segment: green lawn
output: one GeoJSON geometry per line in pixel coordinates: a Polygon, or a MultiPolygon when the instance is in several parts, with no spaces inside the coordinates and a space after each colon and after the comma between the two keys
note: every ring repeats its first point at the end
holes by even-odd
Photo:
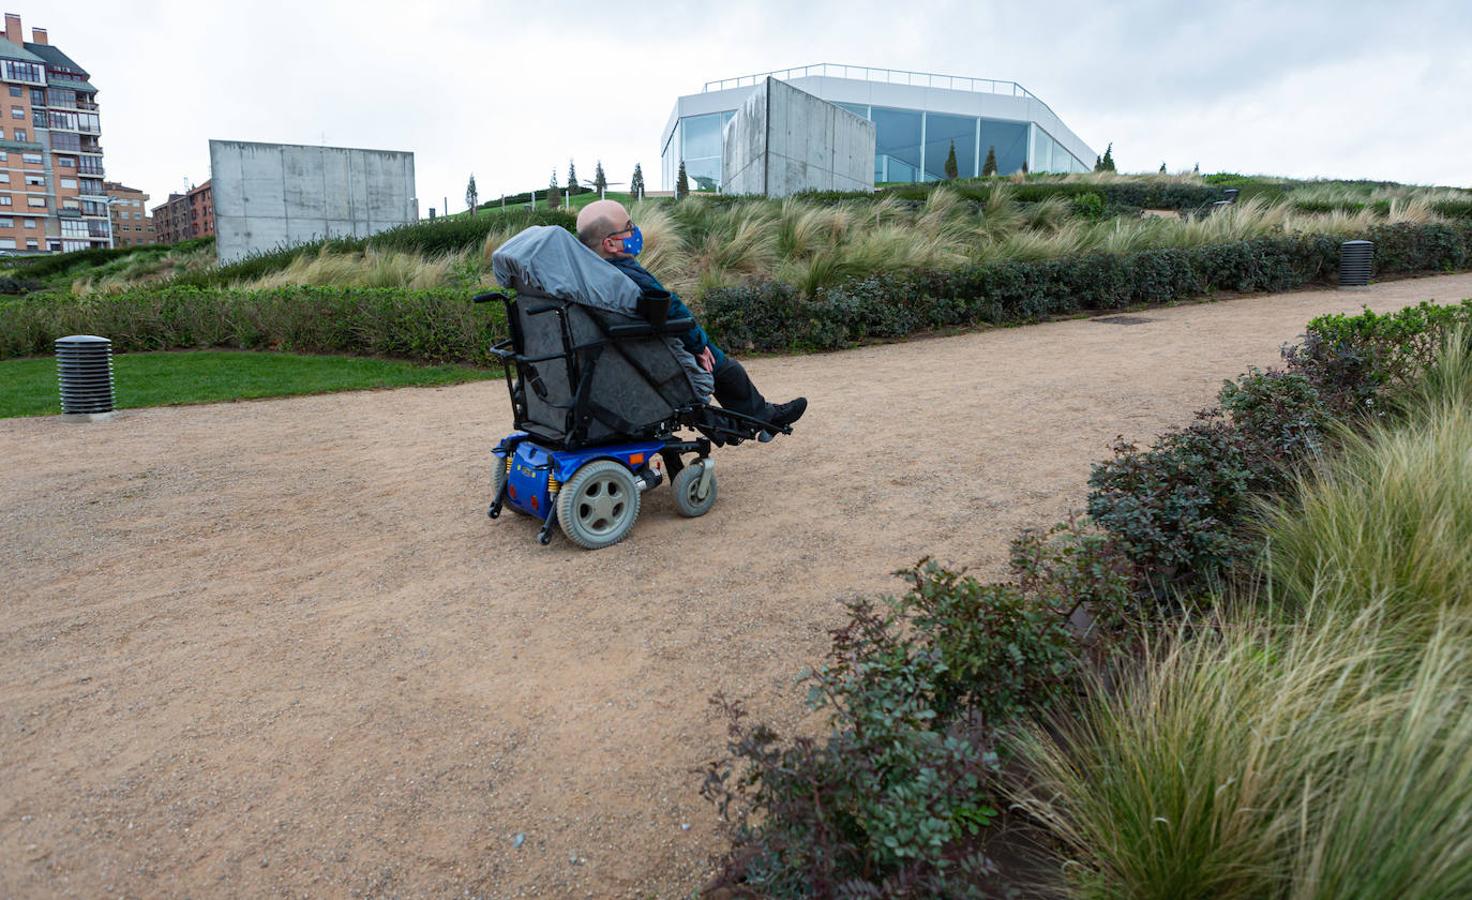
{"type": "MultiPolygon", "coordinates": [[[[454,384],[495,377],[499,372],[452,365],[426,366],[400,361],[353,357],[229,351],[126,353],[114,358],[117,408],[135,408],[164,405],[192,404],[375,388],[454,384]]],[[[47,357],[0,361],[0,418],[60,413],[55,359],[47,357]]]]}

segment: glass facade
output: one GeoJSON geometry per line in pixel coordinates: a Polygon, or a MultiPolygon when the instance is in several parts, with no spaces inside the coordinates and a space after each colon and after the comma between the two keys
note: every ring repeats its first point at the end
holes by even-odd
{"type": "MultiPolygon", "coordinates": [[[[876,135],[875,183],[933,181],[946,179],[945,164],[953,145],[956,153],[958,178],[979,176],[989,151],[995,150],[998,174],[1007,175],[1020,171],[1026,163],[1033,172],[1088,172],[1093,166],[1078,159],[1040,127],[1023,122],[839,102],[837,106],[874,122],[876,135]]],[[[665,189],[675,187],[679,162],[684,159],[691,190],[716,191],[720,185],[724,126],[735,111],[679,118],[661,156],[665,189]]]]}
{"type": "Polygon", "coordinates": [[[687,178],[691,191],[717,192],[720,183],[723,154],[723,132],[725,124],[735,115],[733,110],[679,119],[662,156],[664,183],[668,189],[674,189],[678,176],[678,167],[681,160],[685,162],[687,178]],[[679,153],[670,152],[676,147],[680,149],[679,153]]]}

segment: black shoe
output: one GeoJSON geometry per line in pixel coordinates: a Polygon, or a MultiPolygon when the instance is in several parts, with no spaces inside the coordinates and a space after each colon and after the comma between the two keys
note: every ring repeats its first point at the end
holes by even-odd
{"type": "Polygon", "coordinates": [[[768,421],[772,424],[779,427],[790,426],[801,418],[807,409],[807,398],[799,397],[786,403],[770,406],[768,421]]]}

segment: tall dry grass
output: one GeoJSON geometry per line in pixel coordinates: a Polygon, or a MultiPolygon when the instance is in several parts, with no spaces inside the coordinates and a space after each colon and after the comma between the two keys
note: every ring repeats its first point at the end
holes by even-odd
{"type": "Polygon", "coordinates": [[[1141,669],[1116,671],[1109,687],[1101,678],[1076,710],[1015,739],[1029,775],[1016,785],[1017,803],[1049,826],[1065,848],[1066,893],[1078,897],[1358,898],[1472,896],[1472,443],[1472,351],[1466,333],[1452,333],[1435,365],[1397,399],[1398,413],[1364,432],[1344,434],[1340,449],[1299,481],[1296,498],[1263,511],[1268,544],[1265,596],[1237,605],[1226,623],[1203,623],[1154,642],[1141,669]]]}
{"type": "Polygon", "coordinates": [[[1017,737],[1015,746],[1030,767],[1030,778],[1015,791],[1017,804],[1046,824],[1065,849],[1061,889],[1070,896],[1085,898],[1363,898],[1465,896],[1472,887],[1472,662],[1468,659],[1466,621],[1443,622],[1423,641],[1384,625],[1387,609],[1371,599],[1355,614],[1340,608],[1286,629],[1246,621],[1186,640],[1181,634],[1156,644],[1142,674],[1117,673],[1123,685],[1112,692],[1097,684],[1080,710],[1017,737]]]}
{"type": "Polygon", "coordinates": [[[293,259],[284,269],[232,285],[249,289],[270,289],[293,285],[332,285],[344,287],[394,287],[410,289],[424,289],[453,286],[462,283],[461,273],[466,269],[470,256],[469,251],[431,256],[399,251],[370,248],[361,251],[335,252],[325,248],[315,254],[305,254],[293,259]]]}
{"type": "Polygon", "coordinates": [[[1264,516],[1269,542],[1265,566],[1274,588],[1274,602],[1290,611],[1305,608],[1311,598],[1327,604],[1353,604],[1368,596],[1382,597],[1401,620],[1429,622],[1446,609],[1472,610],[1472,422],[1472,353],[1466,332],[1456,330],[1447,339],[1435,363],[1399,399],[1401,416],[1363,432],[1343,435],[1344,451],[1324,461],[1300,480],[1292,503],[1266,509],[1264,516]]]}

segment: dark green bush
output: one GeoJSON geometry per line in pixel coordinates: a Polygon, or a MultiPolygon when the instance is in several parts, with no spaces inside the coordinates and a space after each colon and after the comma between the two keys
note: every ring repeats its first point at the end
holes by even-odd
{"type": "Polygon", "coordinates": [[[1380,411],[1380,397],[1385,387],[1417,377],[1434,359],[1447,333],[1454,328],[1472,326],[1472,299],[1457,305],[1438,305],[1426,302],[1384,315],[1368,310],[1353,316],[1338,314],[1322,316],[1310,321],[1300,344],[1283,350],[1289,370],[1306,378],[1336,415],[1377,415],[1380,411]]]}
{"type": "Polygon", "coordinates": [[[1253,444],[1258,455],[1291,466],[1307,456],[1315,455],[1323,449],[1331,417],[1330,411],[1310,381],[1304,375],[1273,370],[1263,371],[1254,368],[1236,380],[1225,382],[1219,396],[1222,407],[1230,416],[1233,424],[1253,444]]]}
{"type": "Polygon", "coordinates": [[[1072,201],[1075,212],[1082,218],[1092,221],[1098,221],[1105,217],[1105,200],[1099,193],[1091,191],[1075,195],[1072,201]]]}
{"type": "Polygon", "coordinates": [[[1243,435],[1214,412],[1206,412],[1190,427],[1163,434],[1147,451],[1123,440],[1116,445],[1114,459],[1095,465],[1089,479],[1087,510],[1092,522],[1116,538],[1138,569],[1145,585],[1163,604],[1197,591],[1230,568],[1250,557],[1256,545],[1242,528],[1253,492],[1263,486],[1262,473],[1253,469],[1254,458],[1243,435]]]}
{"type": "MultiPolygon", "coordinates": [[[[943,271],[881,274],[821,289],[812,297],[801,296],[793,287],[767,281],[713,290],[704,297],[704,324],[717,340],[732,349],[783,350],[828,350],[878,338],[890,338],[925,330],[979,324],[1014,324],[1067,313],[1167,302],[1225,290],[1244,292],[1279,291],[1336,279],[1340,240],[1329,236],[1267,238],[1201,247],[1155,249],[1127,255],[1100,254],[1035,262],[1013,262],[943,271]]],[[[1377,271],[1384,274],[1463,268],[1472,264],[1472,226],[1400,225],[1373,228],[1369,237],[1377,242],[1377,271]]]]}
{"type": "Polygon", "coordinates": [[[503,305],[496,303],[474,305],[463,291],[297,287],[255,291],[175,286],[156,290],[139,290],[117,295],[65,296],[32,295],[0,303],[0,358],[50,353],[56,337],[77,333],[95,333],[111,338],[116,352],[220,347],[395,357],[438,363],[454,362],[490,366],[489,344],[505,334],[503,305]]]}
{"type": "Polygon", "coordinates": [[[1088,644],[1098,635],[1110,640],[1126,637],[1151,618],[1156,609],[1142,606],[1138,570],[1117,539],[1091,526],[1086,520],[1074,517],[1049,529],[1025,529],[1013,542],[1010,549],[1011,572],[1021,591],[1041,604],[1061,611],[1066,620],[1073,620],[1081,610],[1086,616],[1087,625],[1082,636],[1088,644]]]}
{"type": "Polygon", "coordinates": [[[835,631],[828,662],[808,677],[810,705],[830,712],[828,737],[821,742],[801,737],[785,743],[771,728],[746,723],[741,705],[716,700],[729,719],[728,757],[710,765],[702,792],[734,823],[735,848],[725,864],[726,881],[768,896],[829,896],[842,891],[879,896],[939,896],[960,893],[992,871],[975,836],[998,814],[992,781],[1000,762],[991,748],[997,728],[1024,711],[1046,707],[1063,691],[1074,671],[1073,642],[1058,610],[1034,602],[1013,585],[987,585],[927,561],[903,573],[913,584],[904,597],[887,599],[884,610],[865,600],[849,604],[849,623],[835,631]]]}

